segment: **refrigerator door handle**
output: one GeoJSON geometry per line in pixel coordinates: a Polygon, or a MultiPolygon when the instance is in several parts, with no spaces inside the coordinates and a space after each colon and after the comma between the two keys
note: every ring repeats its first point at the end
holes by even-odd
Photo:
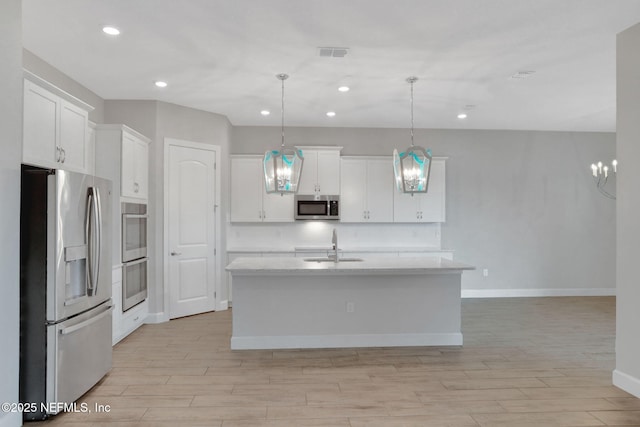
{"type": "Polygon", "coordinates": [[[87,215],[86,232],[88,243],[88,271],[89,275],[88,286],[88,296],[96,295],[97,291],[99,272],[99,262],[101,254],[101,224],[100,201],[99,192],[96,187],[90,187],[88,193],[87,215]]]}
{"type": "Polygon", "coordinates": [[[96,294],[98,290],[100,272],[100,266],[102,255],[101,253],[102,249],[102,216],[101,199],[100,192],[98,187],[94,187],[95,195],[95,201],[94,205],[97,235],[97,251],[95,271],[94,290],[96,294]]]}
{"type": "Polygon", "coordinates": [[[93,278],[93,248],[92,227],[92,223],[91,219],[92,215],[93,199],[93,189],[91,186],[88,190],[85,221],[85,237],[87,245],[87,294],[92,296],[94,287],[93,278]]]}
{"type": "Polygon", "coordinates": [[[113,311],[114,307],[115,306],[111,305],[101,313],[89,319],[75,325],[65,328],[60,329],[60,335],[67,335],[72,333],[85,327],[98,321],[113,311]]]}

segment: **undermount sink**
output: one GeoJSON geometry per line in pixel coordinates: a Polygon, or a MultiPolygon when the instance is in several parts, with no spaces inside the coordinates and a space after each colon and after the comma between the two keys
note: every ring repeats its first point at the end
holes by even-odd
{"type": "MultiPolygon", "coordinates": [[[[309,262],[335,262],[335,258],[331,257],[317,257],[315,258],[305,258],[304,261],[309,262]]],[[[360,262],[364,260],[360,258],[338,258],[338,262],[360,262]]]]}

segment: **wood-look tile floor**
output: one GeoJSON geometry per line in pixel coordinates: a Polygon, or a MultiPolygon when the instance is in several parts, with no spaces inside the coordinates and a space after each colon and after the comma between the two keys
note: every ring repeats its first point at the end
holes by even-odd
{"type": "Polygon", "coordinates": [[[123,427],[206,426],[511,426],[561,426],[640,425],[640,400],[612,386],[611,373],[615,366],[615,299],[611,297],[572,298],[463,299],[464,347],[369,348],[260,351],[231,351],[229,347],[231,331],[231,311],[216,312],[174,320],[168,323],[144,326],[114,347],[113,370],[80,400],[93,409],[95,404],[110,405],[110,412],[63,413],[40,425],[80,427],[118,426],[123,427]]]}

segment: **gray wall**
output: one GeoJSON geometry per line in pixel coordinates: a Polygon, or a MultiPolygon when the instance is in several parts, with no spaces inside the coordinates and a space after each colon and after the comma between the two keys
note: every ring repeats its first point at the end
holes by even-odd
{"type": "Polygon", "coordinates": [[[149,206],[153,206],[149,221],[149,247],[150,253],[149,292],[150,312],[156,314],[161,321],[162,313],[168,314],[168,309],[164,303],[165,297],[163,275],[163,250],[164,164],[164,138],[172,138],[221,146],[222,159],[220,161],[222,181],[221,210],[221,247],[218,253],[222,260],[226,259],[226,239],[224,235],[228,200],[227,184],[228,170],[228,159],[231,125],[225,116],[206,112],[163,102],[149,101],[105,101],[105,119],[111,123],[123,123],[139,131],[152,139],[150,147],[150,164],[149,206]]]}
{"type": "MultiPolygon", "coordinates": [[[[0,67],[0,127],[2,134],[0,164],[0,194],[2,198],[2,207],[0,211],[0,304],[0,322],[2,334],[2,348],[0,352],[0,402],[18,402],[19,336],[19,253],[16,249],[19,245],[20,166],[22,154],[22,45],[21,0],[2,0],[0,4],[0,50],[1,54],[0,67]]],[[[21,425],[21,414],[0,412],[0,427],[11,427],[21,425]]]]}
{"type": "MultiPolygon", "coordinates": [[[[530,290],[522,294],[536,294],[538,289],[558,294],[587,294],[612,293],[615,286],[615,203],[599,194],[592,183],[590,164],[596,160],[609,161],[615,157],[615,135],[610,133],[532,132],[520,131],[436,130],[418,129],[416,133],[416,144],[432,148],[434,156],[447,156],[447,222],[442,225],[442,248],[455,249],[455,259],[475,265],[478,270],[464,274],[463,288],[469,290],[530,290]],[[489,277],[483,277],[481,271],[489,268],[489,277]]],[[[410,143],[408,130],[403,129],[305,128],[286,128],[287,145],[343,145],[342,155],[390,155],[394,148],[406,148],[410,143]]],[[[233,127],[232,154],[256,154],[279,145],[279,127],[233,127]]]]}
{"type": "Polygon", "coordinates": [[[52,66],[26,49],[23,49],[23,67],[29,71],[94,107],[93,111],[89,113],[89,120],[98,123],[103,123],[104,111],[104,102],[102,98],[79,83],[52,66]]]}
{"type": "Polygon", "coordinates": [[[638,331],[640,324],[640,287],[638,281],[638,245],[640,241],[640,228],[638,218],[640,210],[640,196],[637,185],[640,181],[640,169],[633,164],[640,156],[640,23],[619,34],[617,41],[617,150],[620,163],[617,205],[617,293],[616,370],[613,377],[614,384],[640,397],[640,335],[638,331]]]}

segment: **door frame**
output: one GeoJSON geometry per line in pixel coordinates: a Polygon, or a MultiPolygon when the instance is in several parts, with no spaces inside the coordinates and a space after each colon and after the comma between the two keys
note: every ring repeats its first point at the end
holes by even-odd
{"type": "Polygon", "coordinates": [[[215,269],[214,306],[216,311],[227,309],[221,303],[219,296],[222,295],[221,290],[222,281],[221,262],[222,251],[220,250],[221,246],[221,221],[220,217],[221,191],[221,167],[219,167],[221,156],[221,146],[203,143],[165,137],[164,142],[163,197],[163,266],[164,312],[166,320],[169,321],[170,305],[169,270],[169,220],[168,216],[169,206],[169,150],[171,146],[176,146],[211,151],[215,152],[215,164],[214,168],[215,178],[215,198],[214,202],[215,210],[214,226],[215,238],[215,248],[216,252],[215,261],[215,269]]]}

